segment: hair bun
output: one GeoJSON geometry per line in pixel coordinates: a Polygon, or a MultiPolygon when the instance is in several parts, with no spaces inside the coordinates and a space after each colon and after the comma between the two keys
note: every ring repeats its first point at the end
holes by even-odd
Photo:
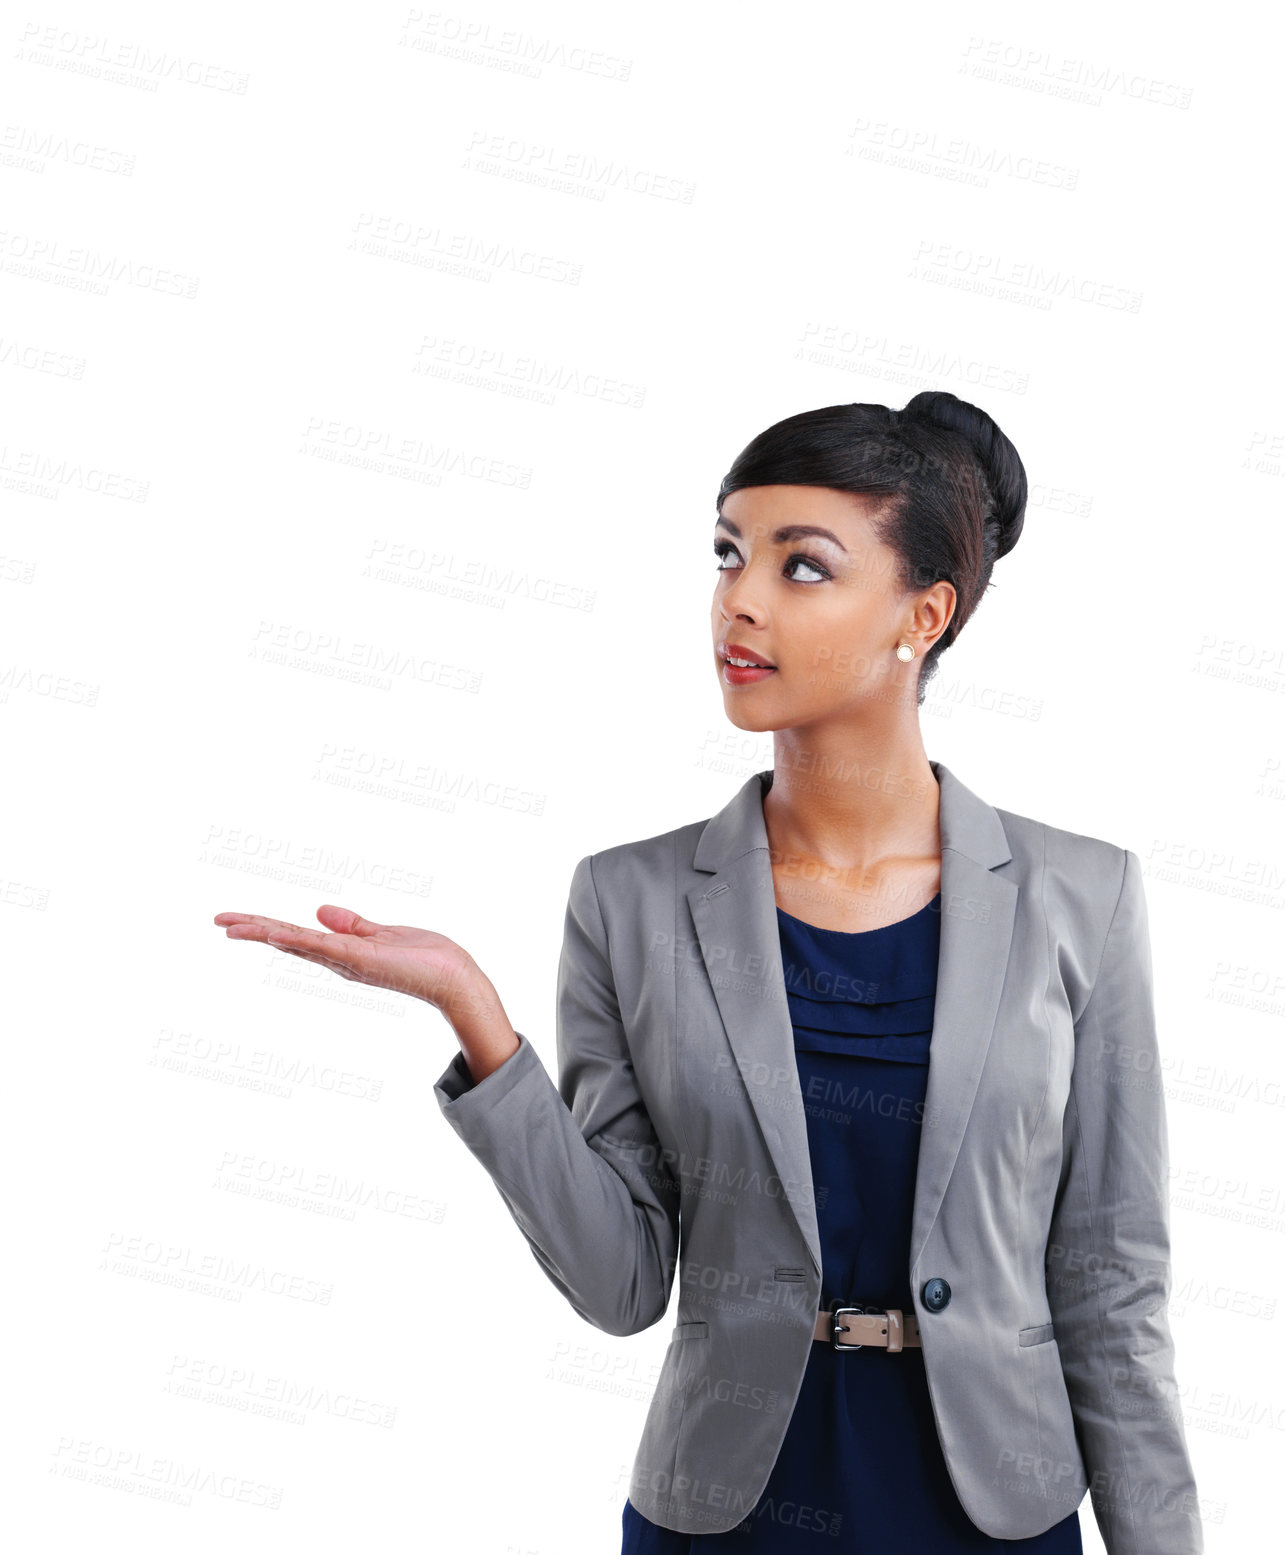
{"type": "Polygon", "coordinates": [[[1015,448],[996,423],[986,412],[946,391],[924,391],[913,397],[895,417],[898,422],[915,422],[934,426],[962,435],[971,446],[986,478],[994,501],[995,517],[999,525],[997,556],[1005,555],[1017,542],[1023,528],[1028,491],[1025,470],[1015,448]]]}

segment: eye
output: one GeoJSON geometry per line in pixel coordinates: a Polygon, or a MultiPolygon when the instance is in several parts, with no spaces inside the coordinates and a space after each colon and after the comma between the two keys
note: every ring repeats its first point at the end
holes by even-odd
{"type": "MultiPolygon", "coordinates": [[[[787,571],[797,565],[802,565],[818,575],[814,578],[794,578],[790,580],[807,584],[830,580],[831,574],[811,558],[801,553],[794,553],[784,563],[783,570],[787,571]]],[[[737,555],[736,548],[730,541],[722,540],[714,543],[714,554],[721,560],[730,554],[737,555]]],[[[721,565],[716,568],[717,572],[731,571],[740,569],[721,565]]]]}
{"type": "Polygon", "coordinates": [[[799,563],[818,574],[818,579],[813,580],[807,579],[794,579],[801,582],[825,581],[831,576],[805,555],[797,554],[791,556],[786,563],[787,568],[799,563]]]}

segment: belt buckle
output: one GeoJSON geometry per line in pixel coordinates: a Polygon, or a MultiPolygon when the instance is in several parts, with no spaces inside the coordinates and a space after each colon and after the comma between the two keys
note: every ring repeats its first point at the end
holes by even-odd
{"type": "Polygon", "coordinates": [[[830,1318],[830,1334],[832,1349],[845,1351],[863,1348],[862,1344],[842,1343],[836,1337],[838,1333],[852,1331],[838,1325],[837,1320],[844,1313],[862,1314],[868,1309],[860,1305],[839,1305],[837,1301],[831,1305],[830,1318]]]}

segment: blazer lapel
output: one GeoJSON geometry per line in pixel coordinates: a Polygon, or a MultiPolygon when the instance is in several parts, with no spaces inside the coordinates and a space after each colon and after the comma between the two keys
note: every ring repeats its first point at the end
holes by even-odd
{"type": "MultiPolygon", "coordinates": [[[[821,1255],[807,1132],[782,966],[771,864],[761,800],[774,774],[757,772],[703,829],[694,858],[695,867],[712,875],[685,893],[720,1015],[783,1193],[793,1208],[818,1273],[821,1255]]],[[[941,921],[937,990],[913,1213],[911,1256],[912,1268],[934,1223],[960,1148],[993,1032],[1012,939],[1017,892],[1015,882],[993,871],[1011,857],[999,815],[939,762],[929,761],[939,784],[942,850],[941,921]]]]}

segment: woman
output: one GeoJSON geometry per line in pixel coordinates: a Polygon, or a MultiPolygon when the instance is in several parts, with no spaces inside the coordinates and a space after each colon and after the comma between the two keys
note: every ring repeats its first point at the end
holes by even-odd
{"type": "Polygon", "coordinates": [[[990,806],[924,750],[917,715],[928,681],[1022,531],[1027,486],[1020,457],[989,415],[947,393],[919,393],[901,412],[864,404],[817,409],[771,426],[741,453],[719,490],[711,646],[728,716],[740,730],[774,732],[774,758],[715,817],[582,858],[573,873],[558,982],[558,1087],[471,957],[440,934],[373,924],[333,905],[317,912],[329,934],[233,912],[217,915],[231,937],[264,940],[350,977],[424,997],[447,1015],[461,1047],[435,1088],[444,1115],[492,1177],[537,1260],[577,1313],[605,1333],[633,1334],[661,1320],[678,1283],[678,1316],[638,1449],[622,1522],[624,1555],[833,1550],[881,1555],[990,1549],[1056,1555],[1081,1551],[1077,1507],[1088,1490],[1109,1555],[1194,1555],[1203,1548],[1195,1488],[1178,1410],[1168,1320],[1167,1136],[1158,1072],[1147,923],[1138,859],[1131,851],[990,806]]]}

